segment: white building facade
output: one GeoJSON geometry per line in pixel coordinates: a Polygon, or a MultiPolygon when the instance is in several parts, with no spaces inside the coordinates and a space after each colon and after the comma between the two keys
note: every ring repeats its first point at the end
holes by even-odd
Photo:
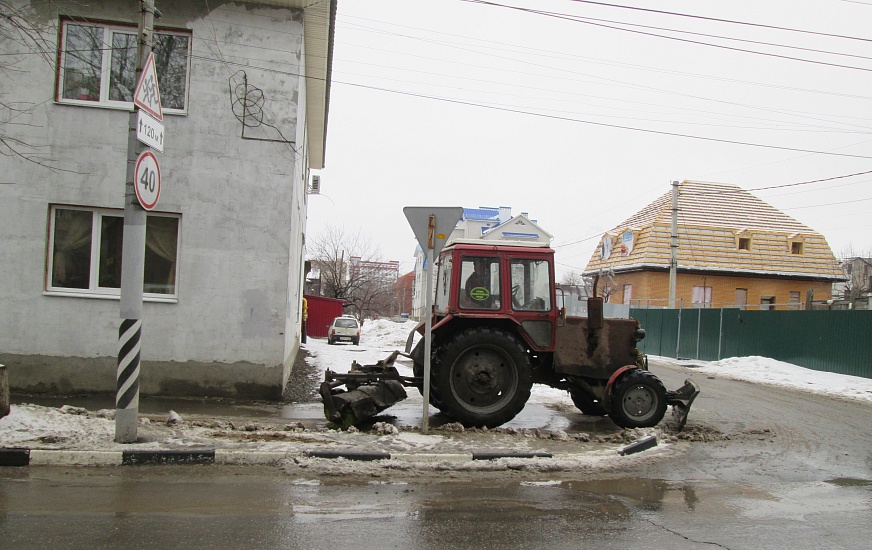
{"type": "MultiPolygon", "coordinates": [[[[164,152],[158,154],[162,184],[158,203],[147,217],[140,390],[143,395],[198,395],[280,399],[299,347],[308,172],[323,167],[336,1],[275,0],[213,4],[184,0],[161,5],[163,16],[155,21],[155,56],[165,131],[164,152]]],[[[118,342],[121,241],[128,144],[128,128],[134,82],[132,63],[140,3],[131,0],[35,3],[13,0],[52,50],[45,59],[18,41],[0,41],[0,63],[15,65],[3,85],[5,106],[18,106],[1,114],[2,134],[19,152],[0,156],[0,221],[3,291],[0,295],[0,362],[7,366],[13,392],[114,392],[118,342]]]]}

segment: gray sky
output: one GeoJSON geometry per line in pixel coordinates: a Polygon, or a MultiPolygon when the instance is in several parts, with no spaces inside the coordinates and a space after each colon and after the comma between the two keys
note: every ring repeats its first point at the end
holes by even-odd
{"type": "Polygon", "coordinates": [[[872,0],[733,0],[729,2],[614,0],[628,9],[572,0],[492,0],[521,10],[461,0],[340,0],[338,10],[325,169],[320,171],[323,196],[310,196],[308,235],[317,236],[328,223],[377,242],[384,260],[400,260],[402,273],[412,270],[416,242],[402,211],[403,206],[512,206],[514,215],[525,211],[554,237],[559,273],[584,269],[601,235],[670,189],[670,181],[688,179],[735,184],[749,190],[827,179],[821,182],[755,191],[756,195],[825,236],[837,256],[850,245],[857,252],[872,251],[872,146],[872,0]],[[687,17],[642,10],[657,10],[697,16],[687,17]],[[870,174],[830,179],[862,172],[870,174]]]}

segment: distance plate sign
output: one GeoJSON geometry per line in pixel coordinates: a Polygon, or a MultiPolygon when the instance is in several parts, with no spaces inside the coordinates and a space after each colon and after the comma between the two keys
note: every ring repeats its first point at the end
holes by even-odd
{"type": "Polygon", "coordinates": [[[154,209],[158,202],[161,189],[161,181],[160,170],[156,156],[151,151],[145,151],[139,155],[136,165],[134,179],[134,186],[139,203],[146,210],[150,211],[154,209]]]}

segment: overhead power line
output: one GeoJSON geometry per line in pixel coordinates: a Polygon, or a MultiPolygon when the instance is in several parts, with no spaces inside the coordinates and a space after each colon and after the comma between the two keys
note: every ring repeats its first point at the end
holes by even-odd
{"type": "Polygon", "coordinates": [[[466,2],[509,9],[523,12],[536,14],[604,28],[681,42],[734,51],[807,63],[868,72],[872,72],[872,68],[859,67],[802,58],[723,45],[659,34],[598,23],[594,22],[596,20],[579,16],[507,5],[485,0],[461,0],[466,2]]]}
{"type": "Polygon", "coordinates": [[[500,107],[474,102],[384,88],[355,83],[338,81],[334,79],[332,84],[342,84],[362,88],[449,103],[471,106],[493,110],[533,116],[550,119],[632,131],[722,143],[772,149],[851,158],[872,159],[872,156],[856,155],[779,146],[731,140],[725,139],[634,127],[600,122],[535,112],[505,107],[500,107]]]}
{"type": "MultiPolygon", "coordinates": [[[[806,34],[836,38],[866,42],[872,42],[872,39],[827,33],[756,23],[703,16],[696,15],[678,12],[674,12],[616,4],[601,2],[590,0],[568,0],[573,2],[587,4],[638,11],[688,18],[755,27],[806,34]]],[[[478,3],[478,0],[462,0],[466,1],[478,3]]]]}

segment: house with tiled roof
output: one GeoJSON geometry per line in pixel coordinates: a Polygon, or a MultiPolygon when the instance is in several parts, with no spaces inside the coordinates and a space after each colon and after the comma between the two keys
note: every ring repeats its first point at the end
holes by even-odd
{"type": "MultiPolygon", "coordinates": [[[[678,185],[676,307],[741,307],[769,309],[802,309],[809,301],[829,300],[833,283],[846,279],[824,236],[735,185],[685,181],[678,185]]],[[[643,307],[666,307],[669,302],[669,272],[671,263],[672,191],[665,194],[605,234],[584,271],[586,277],[600,276],[598,290],[611,302],[643,307]]]]}

